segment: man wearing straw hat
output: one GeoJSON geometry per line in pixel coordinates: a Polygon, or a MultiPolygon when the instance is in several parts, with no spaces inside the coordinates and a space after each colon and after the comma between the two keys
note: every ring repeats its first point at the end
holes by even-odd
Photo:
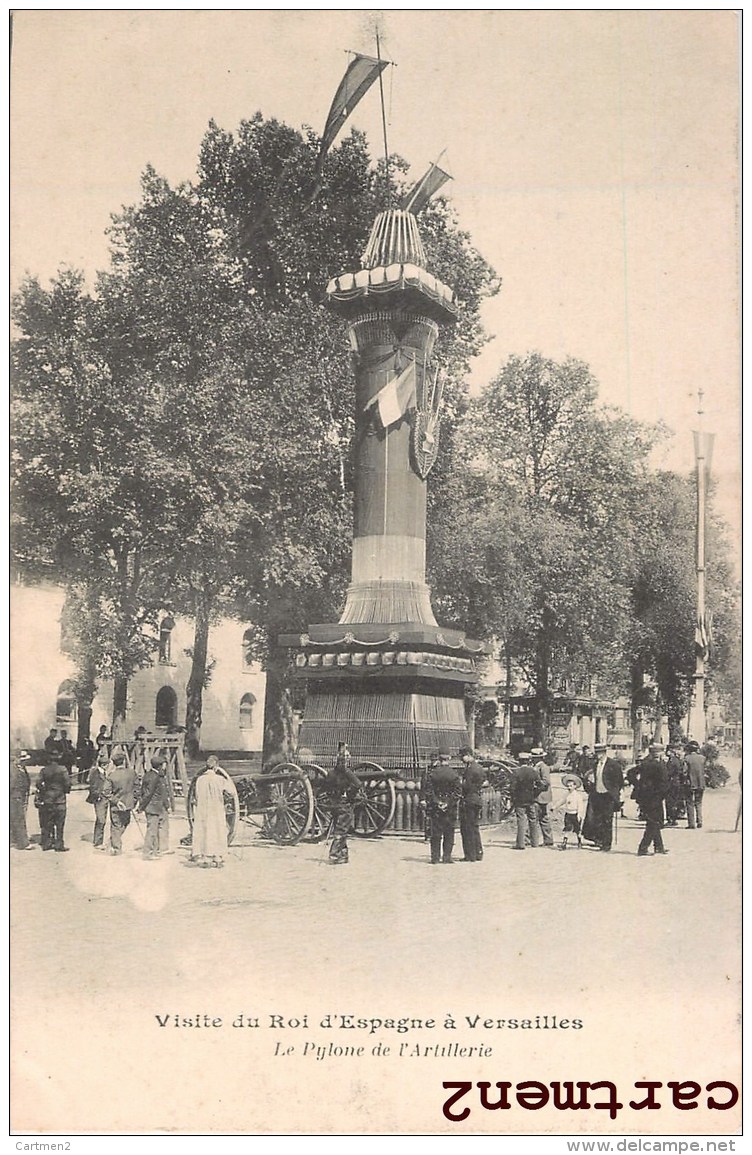
{"type": "Polygon", "coordinates": [[[619,809],[621,802],[621,793],[624,783],[621,767],[617,761],[608,757],[608,744],[599,742],[594,746],[595,764],[592,771],[583,781],[585,788],[589,795],[588,810],[582,836],[596,842],[599,851],[608,852],[612,849],[614,813],[619,809]]]}
{"type": "Polygon", "coordinates": [[[537,801],[539,823],[544,846],[553,848],[554,842],[551,828],[550,815],[550,807],[553,800],[549,765],[545,762],[546,752],[542,747],[533,747],[530,752],[532,763],[541,780],[545,785],[543,790],[538,794],[537,801]]]}

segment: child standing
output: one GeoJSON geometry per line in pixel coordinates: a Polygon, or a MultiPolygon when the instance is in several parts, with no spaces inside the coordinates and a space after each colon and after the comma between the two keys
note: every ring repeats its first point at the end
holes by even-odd
{"type": "Polygon", "coordinates": [[[578,849],[582,846],[581,836],[580,805],[581,792],[579,779],[574,776],[566,776],[561,780],[567,791],[565,797],[552,809],[557,810],[564,809],[563,839],[561,849],[566,850],[568,841],[568,832],[576,834],[578,849]]]}

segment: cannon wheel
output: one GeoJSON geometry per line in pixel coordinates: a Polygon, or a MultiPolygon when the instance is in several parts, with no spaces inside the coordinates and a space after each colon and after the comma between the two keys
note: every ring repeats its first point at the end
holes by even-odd
{"type": "Polygon", "coordinates": [[[263,825],[263,833],[277,843],[285,845],[293,845],[299,842],[310,830],[314,814],[314,800],[310,781],[297,764],[285,763],[274,768],[274,775],[290,775],[282,780],[272,781],[266,787],[269,799],[263,825]]]}
{"type": "Polygon", "coordinates": [[[489,777],[493,781],[493,785],[499,798],[500,807],[498,820],[503,821],[512,813],[511,786],[512,771],[509,766],[502,763],[485,763],[484,767],[489,777]]]}
{"type": "Polygon", "coordinates": [[[314,810],[312,822],[308,835],[309,840],[318,843],[323,841],[328,835],[331,822],[331,811],[316,794],[315,785],[323,781],[327,775],[326,769],[315,763],[306,763],[302,768],[305,774],[310,778],[313,785],[314,810]]]}
{"type": "Polygon", "coordinates": [[[364,797],[354,804],[354,819],[352,833],[360,837],[367,837],[381,834],[390,823],[394,815],[396,800],[396,792],[393,780],[385,772],[383,768],[374,762],[366,761],[353,768],[360,778],[364,797]],[[363,777],[363,771],[373,772],[367,777],[363,777]]]}
{"type": "MultiPolygon", "coordinates": [[[[225,811],[228,830],[228,846],[233,842],[239,819],[239,801],[236,789],[233,793],[228,790],[224,794],[225,811]]],[[[192,833],[196,802],[196,781],[195,776],[190,783],[187,796],[186,811],[190,828],[192,833]]]]}

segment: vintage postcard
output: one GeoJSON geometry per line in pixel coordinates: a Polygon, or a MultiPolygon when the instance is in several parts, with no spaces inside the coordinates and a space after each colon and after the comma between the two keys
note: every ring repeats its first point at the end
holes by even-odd
{"type": "Polygon", "coordinates": [[[661,1150],[665,1137],[704,1137],[698,1150],[730,1150],[741,1129],[741,916],[739,102],[740,14],[732,10],[119,10],[17,10],[11,20],[12,478],[10,912],[10,1127],[18,1151],[86,1136],[517,1136],[520,1144],[606,1137],[612,1150],[661,1150]]]}

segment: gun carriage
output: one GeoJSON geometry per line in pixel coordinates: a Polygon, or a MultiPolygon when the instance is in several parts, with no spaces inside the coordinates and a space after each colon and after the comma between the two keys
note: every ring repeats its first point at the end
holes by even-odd
{"type": "MultiPolygon", "coordinates": [[[[270,772],[244,775],[235,781],[235,790],[225,791],[225,806],[228,824],[228,841],[232,842],[240,823],[256,827],[261,835],[281,845],[294,845],[302,840],[321,841],[327,836],[331,822],[331,804],[326,791],[327,769],[316,763],[290,763],[277,764],[270,772]]],[[[353,772],[360,782],[360,792],[354,804],[354,819],[351,833],[360,837],[376,837],[384,831],[393,818],[396,800],[395,781],[399,774],[384,769],[374,762],[367,761],[353,765],[353,772]]],[[[187,798],[187,815],[192,828],[196,802],[195,778],[190,785],[187,798]]]]}

